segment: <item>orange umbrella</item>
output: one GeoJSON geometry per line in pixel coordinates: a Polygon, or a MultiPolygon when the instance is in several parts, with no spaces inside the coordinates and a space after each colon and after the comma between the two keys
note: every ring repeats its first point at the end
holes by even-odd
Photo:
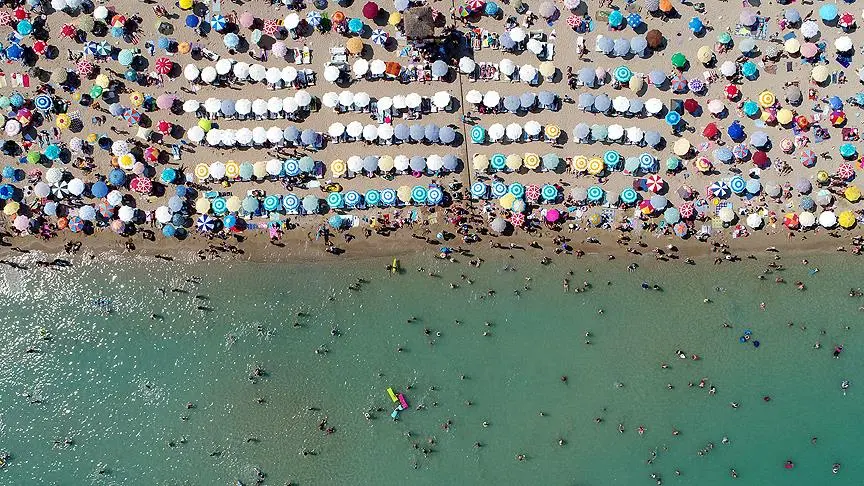
{"type": "Polygon", "coordinates": [[[57,221],[57,226],[59,229],[63,229],[67,227],[68,223],[68,221],[66,217],[59,217],[57,221]]]}
{"type": "Polygon", "coordinates": [[[345,14],[341,11],[337,11],[333,14],[331,19],[333,23],[339,23],[345,20],[345,14]]]}
{"type": "Polygon", "coordinates": [[[670,0],[660,0],[659,5],[660,10],[664,12],[664,13],[668,13],[672,11],[674,9],[670,0]]]}
{"type": "Polygon", "coordinates": [[[385,73],[392,76],[398,76],[401,71],[401,65],[396,62],[387,62],[386,65],[385,73]]]}

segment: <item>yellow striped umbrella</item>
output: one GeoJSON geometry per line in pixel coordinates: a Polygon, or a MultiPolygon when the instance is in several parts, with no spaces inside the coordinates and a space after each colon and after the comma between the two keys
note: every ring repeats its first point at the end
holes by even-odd
{"type": "Polygon", "coordinates": [[[592,175],[597,175],[603,172],[604,166],[603,160],[599,158],[595,157],[588,161],[587,172],[592,175]]]}
{"type": "Polygon", "coordinates": [[[557,140],[561,133],[560,127],[557,125],[551,124],[553,125],[546,125],[544,129],[545,136],[551,140],[557,140]]]}
{"type": "Polygon", "coordinates": [[[206,163],[201,163],[195,166],[194,172],[195,176],[200,180],[206,179],[209,175],[209,167],[206,163]]]}
{"type": "Polygon", "coordinates": [[[764,90],[766,91],[761,92],[758,98],[758,103],[762,108],[766,108],[774,105],[776,101],[776,97],[775,97],[774,93],[768,90],[764,90]]]}
{"type": "Polygon", "coordinates": [[[519,169],[522,165],[522,157],[517,154],[509,154],[506,159],[506,164],[507,168],[514,171],[519,169]]]}
{"type": "Polygon", "coordinates": [[[135,158],[133,154],[128,153],[118,158],[118,166],[126,170],[131,170],[134,166],[135,162],[135,158]]]}
{"type": "Polygon", "coordinates": [[[409,203],[411,200],[411,187],[404,185],[397,188],[397,195],[398,199],[404,203],[409,203]]]}
{"type": "Polygon", "coordinates": [[[537,169],[540,164],[540,158],[538,154],[532,153],[525,153],[523,159],[523,163],[525,167],[531,170],[537,169]]]}
{"type": "Polygon", "coordinates": [[[239,164],[232,160],[230,160],[225,163],[225,173],[226,177],[231,178],[235,178],[239,176],[239,164]]]}
{"type": "Polygon", "coordinates": [[[697,170],[701,172],[706,172],[710,171],[711,167],[711,163],[706,157],[702,157],[695,160],[694,164],[697,170]]]}
{"type": "Polygon", "coordinates": [[[341,159],[335,159],[331,164],[331,171],[333,174],[333,176],[340,177],[346,174],[346,166],[345,162],[341,159]]]}
{"type": "Polygon", "coordinates": [[[236,195],[230,197],[226,202],[226,206],[229,211],[234,212],[239,211],[242,203],[241,199],[236,195]]]}
{"type": "Polygon", "coordinates": [[[573,158],[572,163],[572,169],[578,172],[583,172],[587,171],[588,167],[588,158],[584,156],[580,155],[573,158]]]}
{"type": "Polygon", "coordinates": [[[488,169],[489,165],[489,159],[487,155],[483,154],[475,154],[472,161],[472,167],[476,170],[484,170],[488,169]]]}
{"type": "Polygon", "coordinates": [[[378,163],[378,167],[379,171],[384,172],[388,172],[394,169],[394,160],[392,156],[386,155],[379,158],[378,163]]]}

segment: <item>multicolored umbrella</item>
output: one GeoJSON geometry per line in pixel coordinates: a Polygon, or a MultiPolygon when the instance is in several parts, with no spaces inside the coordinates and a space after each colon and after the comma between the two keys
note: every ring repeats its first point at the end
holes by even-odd
{"type": "Polygon", "coordinates": [[[85,224],[84,220],[77,216],[71,216],[68,221],[68,226],[71,231],[76,233],[84,230],[85,224]]]}
{"type": "Polygon", "coordinates": [[[134,191],[144,194],[149,194],[152,190],[152,181],[145,177],[140,176],[133,179],[130,183],[130,188],[134,191]]]}
{"type": "Polygon", "coordinates": [[[851,164],[847,163],[843,163],[838,166],[836,174],[842,179],[846,180],[850,180],[855,177],[855,173],[854,168],[851,164]]]}
{"type": "Polygon", "coordinates": [[[93,72],[94,68],[93,64],[89,60],[83,59],[77,63],[76,68],[78,74],[82,76],[87,77],[93,72]]]}
{"type": "Polygon", "coordinates": [[[529,184],[525,190],[525,197],[528,201],[533,202],[537,202],[541,196],[541,189],[538,185],[534,184],[529,184]]]}
{"type": "Polygon", "coordinates": [[[138,111],[132,108],[124,110],[122,115],[123,119],[131,126],[140,123],[141,119],[141,113],[138,111]]]}
{"type": "Polygon", "coordinates": [[[219,14],[215,14],[217,15],[212,16],[210,20],[210,25],[212,29],[218,32],[225,28],[227,25],[227,21],[225,17],[219,14]]]}
{"type": "MultiPolygon", "coordinates": [[[[549,184],[545,184],[541,190],[541,197],[547,201],[554,201],[558,198],[559,192],[556,186],[549,184]]],[[[597,187],[596,185],[591,187],[597,187]]]]}
{"type": "Polygon", "coordinates": [[[488,186],[482,182],[477,181],[472,184],[471,189],[471,193],[473,197],[480,198],[486,198],[488,190],[488,186]]]}
{"type": "Polygon", "coordinates": [[[659,175],[653,174],[648,176],[645,180],[647,189],[652,192],[657,193],[663,190],[665,185],[665,181],[659,175]]]}
{"type": "Polygon", "coordinates": [[[206,214],[200,214],[196,221],[196,227],[198,231],[203,232],[212,232],[215,228],[216,223],[216,219],[206,214]]]}
{"type": "Polygon", "coordinates": [[[815,166],[817,159],[817,157],[814,151],[810,149],[804,149],[800,154],[800,158],[801,162],[804,166],[809,168],[815,166]]]}

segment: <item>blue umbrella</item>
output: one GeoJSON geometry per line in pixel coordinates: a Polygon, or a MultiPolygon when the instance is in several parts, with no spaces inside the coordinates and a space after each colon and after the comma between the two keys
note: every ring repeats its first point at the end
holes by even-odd
{"type": "Polygon", "coordinates": [[[443,201],[444,195],[443,191],[437,186],[433,186],[428,189],[427,194],[427,204],[432,205],[438,205],[443,201]]]}
{"type": "Polygon", "coordinates": [[[299,164],[297,160],[293,159],[288,159],[283,162],[283,167],[285,174],[292,177],[300,174],[301,172],[299,164]]]}
{"type": "Polygon", "coordinates": [[[407,10],[410,4],[410,0],[394,0],[394,7],[397,11],[401,12],[407,10]]]}
{"type": "Polygon", "coordinates": [[[394,128],[394,136],[398,139],[404,141],[410,139],[410,131],[407,125],[403,124],[397,124],[394,128]]]}
{"type": "Polygon", "coordinates": [[[14,196],[15,190],[15,186],[8,184],[0,185],[0,199],[5,200],[9,200],[14,196]]]}
{"type": "Polygon", "coordinates": [[[95,54],[101,56],[107,56],[112,52],[112,48],[111,44],[107,41],[100,41],[95,48],[95,54]]]}
{"type": "Polygon", "coordinates": [[[746,189],[748,193],[753,195],[758,194],[761,190],[761,182],[757,179],[751,179],[753,178],[747,180],[746,185],[746,189]]]}
{"type": "Polygon", "coordinates": [[[412,124],[409,128],[410,139],[416,142],[422,141],[425,136],[425,129],[423,125],[417,124],[412,124]]]}
{"type": "Polygon", "coordinates": [[[178,229],[179,229],[186,225],[186,221],[187,221],[184,215],[180,213],[175,213],[172,217],[171,224],[172,224],[178,229]]]}
{"type": "Polygon", "coordinates": [[[578,106],[580,109],[587,110],[592,108],[594,104],[595,98],[594,94],[588,93],[580,93],[578,100],[578,106]]]}
{"type": "Polygon", "coordinates": [[[599,185],[593,185],[587,189],[587,197],[589,201],[594,202],[598,202],[602,200],[604,195],[604,191],[599,185]]]}
{"type": "Polygon", "coordinates": [[[344,201],[346,205],[350,208],[357,207],[360,203],[361,198],[360,194],[356,191],[349,191],[344,194],[344,201]]]}
{"type": "Polygon", "coordinates": [[[652,207],[657,211],[665,209],[668,204],[668,201],[666,197],[661,195],[653,195],[649,201],[652,207]]]}
{"type": "Polygon", "coordinates": [[[784,17],[786,21],[792,24],[795,24],[801,20],[800,14],[798,10],[794,8],[787,8],[784,12],[784,17]]]}
{"type": "Polygon", "coordinates": [[[611,105],[611,101],[608,95],[602,94],[594,98],[594,107],[597,111],[602,113],[608,111],[611,105]]]}
{"type": "Polygon", "coordinates": [[[328,221],[329,225],[335,229],[339,229],[343,226],[344,222],[343,218],[339,215],[335,214],[330,217],[328,221]]]}
{"type": "Polygon", "coordinates": [[[537,96],[539,103],[545,107],[550,108],[556,101],[557,96],[555,93],[548,91],[540,91],[537,96]]]}
{"type": "Polygon", "coordinates": [[[667,224],[674,224],[681,220],[680,212],[676,207],[670,207],[665,210],[663,215],[664,219],[667,224]]]}
{"type": "Polygon", "coordinates": [[[193,14],[189,14],[185,19],[185,23],[187,27],[192,28],[194,28],[198,26],[200,22],[200,18],[193,14]]]}
{"type": "Polygon", "coordinates": [[[85,55],[86,54],[95,55],[97,52],[97,48],[98,44],[94,41],[90,41],[85,44],[84,44],[82,49],[85,55]]]}
{"type": "Polygon", "coordinates": [[[227,21],[225,17],[219,14],[212,16],[210,22],[210,26],[216,31],[220,31],[227,26],[227,21]]]}
{"type": "Polygon", "coordinates": [[[517,198],[522,198],[525,193],[525,189],[523,185],[517,182],[511,183],[508,189],[508,192],[517,198]]]}
{"type": "Polygon", "coordinates": [[[315,11],[307,12],[306,19],[307,23],[313,27],[316,27],[320,25],[322,21],[322,16],[320,12],[315,11]]]}
{"type": "Polygon", "coordinates": [[[60,147],[55,144],[51,144],[45,149],[44,153],[47,159],[52,160],[56,160],[60,155],[61,151],[60,147]]]}
{"type": "Polygon", "coordinates": [[[543,155],[542,162],[544,169],[551,171],[554,171],[558,169],[560,165],[560,159],[557,154],[548,153],[543,155]]]}
{"type": "Polygon", "coordinates": [[[171,45],[171,41],[166,37],[159,37],[157,41],[157,47],[160,49],[165,50],[169,49],[171,45]]]}
{"type": "Polygon", "coordinates": [[[228,214],[223,220],[223,226],[226,228],[232,228],[236,227],[238,220],[237,216],[232,214],[228,214]]]}
{"type": "Polygon", "coordinates": [[[752,134],[751,133],[750,142],[753,146],[759,148],[764,147],[768,144],[769,138],[768,140],[768,136],[765,132],[757,131],[752,134]]]}
{"type": "Polygon", "coordinates": [[[428,195],[427,189],[424,186],[418,185],[413,187],[411,193],[411,197],[412,201],[416,204],[421,204],[426,202],[428,195]]]}
{"type": "Polygon", "coordinates": [[[504,50],[510,50],[515,48],[516,44],[510,36],[509,31],[504,31],[499,37],[499,43],[504,50]]]}
{"type": "Polygon", "coordinates": [[[830,22],[834,20],[838,17],[838,9],[836,5],[828,3],[822,5],[819,9],[819,15],[821,19],[825,22],[830,22]]]}
{"type": "Polygon", "coordinates": [[[34,105],[38,110],[43,111],[47,111],[51,109],[53,105],[53,100],[50,95],[42,94],[34,97],[33,101],[34,105]]]}
{"type": "Polygon", "coordinates": [[[135,52],[130,49],[122,49],[118,55],[117,60],[121,65],[126,66],[131,65],[135,56],[135,52]]]}
{"type": "MultiPolygon", "coordinates": [[[[734,194],[740,194],[746,191],[746,183],[743,177],[739,175],[735,175],[730,181],[729,186],[734,194]]],[[[712,193],[713,191],[713,185],[712,187],[712,193]]]]}
{"type": "Polygon", "coordinates": [[[174,237],[176,233],[176,229],[173,225],[169,224],[167,224],[162,227],[162,232],[163,236],[170,238],[170,237],[174,237]]]}
{"type": "Polygon", "coordinates": [[[295,143],[300,138],[301,134],[300,130],[296,127],[292,125],[285,128],[283,132],[283,139],[288,142],[295,143]]]}
{"type": "Polygon", "coordinates": [[[424,133],[424,138],[428,141],[432,143],[437,143],[439,140],[439,134],[440,130],[438,126],[434,124],[429,124],[425,126],[424,133]]]}
{"type": "Polygon", "coordinates": [[[614,40],[613,55],[619,57],[624,57],[628,55],[631,51],[631,43],[627,39],[622,38],[614,40]]]}
{"type": "Polygon", "coordinates": [[[645,172],[652,172],[656,165],[656,158],[651,154],[646,152],[639,155],[639,164],[641,169],[645,172]]]}
{"type": "Polygon", "coordinates": [[[732,160],[734,156],[732,152],[729,148],[721,147],[713,151],[714,158],[723,163],[728,163],[732,160]]]}
{"type": "Polygon", "coordinates": [[[728,127],[727,132],[731,139],[735,140],[739,140],[743,138],[745,134],[742,125],[737,121],[735,121],[728,127]]]}
{"type": "Polygon", "coordinates": [[[666,114],[665,119],[666,123],[674,128],[681,121],[681,117],[679,113],[675,111],[670,111],[666,114]]]}
{"type": "Polygon", "coordinates": [[[49,216],[56,216],[57,209],[58,203],[57,203],[53,201],[49,201],[44,205],[43,209],[43,213],[49,216]]]}
{"type": "Polygon", "coordinates": [[[608,55],[613,52],[614,46],[614,40],[608,37],[604,36],[597,41],[597,48],[603,53],[608,55]]]}
{"type": "Polygon", "coordinates": [[[608,22],[610,26],[614,28],[620,28],[624,21],[624,17],[620,10],[614,10],[609,13],[608,18],[608,22]]]}
{"type": "Polygon", "coordinates": [[[750,61],[746,61],[741,67],[741,71],[743,75],[749,79],[753,79],[756,75],[758,71],[756,64],[750,61]]]}
{"type": "Polygon", "coordinates": [[[338,192],[332,192],[327,195],[326,201],[328,205],[331,209],[337,209],[343,207],[344,201],[343,195],[338,192]]]}
{"type": "Polygon", "coordinates": [[[98,181],[92,185],[90,191],[92,195],[96,198],[102,198],[108,195],[109,190],[107,184],[103,181],[98,181]]]}
{"type": "Polygon", "coordinates": [[[227,203],[225,199],[226,198],[218,197],[211,200],[211,209],[213,213],[218,215],[223,214],[227,212],[227,203]]]}
{"type": "Polygon", "coordinates": [[[496,3],[492,2],[489,2],[485,4],[484,10],[485,14],[491,16],[497,15],[500,11],[500,7],[496,3]]]}
{"type": "Polygon", "coordinates": [[[348,23],[348,27],[350,32],[355,34],[359,33],[363,30],[364,26],[363,22],[357,18],[351,18],[348,23]]]}
{"type": "Polygon", "coordinates": [[[387,188],[381,191],[381,204],[388,206],[396,204],[397,200],[397,194],[395,190],[387,188]]]}
{"type": "Polygon", "coordinates": [[[689,21],[688,25],[691,31],[695,33],[700,33],[704,29],[704,25],[702,21],[699,17],[694,17],[689,21]]]}
{"type": "Polygon", "coordinates": [[[513,113],[517,113],[521,107],[520,98],[515,95],[508,95],[503,100],[503,105],[505,109],[513,113]]]}
{"type": "Polygon", "coordinates": [[[318,133],[308,127],[301,132],[300,139],[302,144],[309,146],[312,146],[318,143],[319,137],[318,133]]]}
{"type": "Polygon", "coordinates": [[[364,200],[368,206],[374,206],[378,205],[381,201],[381,194],[378,190],[370,189],[364,195],[364,200]]]}
{"type": "Polygon", "coordinates": [[[205,232],[210,232],[215,229],[216,219],[211,217],[206,214],[200,214],[196,221],[196,227],[198,231],[205,232]]]}
{"type": "Polygon", "coordinates": [[[801,199],[799,204],[801,209],[805,211],[810,211],[814,209],[815,207],[815,203],[812,198],[808,197],[810,196],[806,196],[801,199]]]}
{"type": "Polygon", "coordinates": [[[499,181],[497,181],[492,183],[491,189],[491,193],[492,197],[497,198],[503,197],[507,193],[508,189],[506,185],[499,181]]]}
{"type": "Polygon", "coordinates": [[[16,43],[12,43],[5,50],[7,58],[14,61],[16,60],[20,60],[23,54],[23,49],[16,43]]]}
{"type": "Polygon", "coordinates": [[[635,203],[638,198],[638,193],[631,187],[627,187],[620,193],[619,197],[622,202],[626,204],[631,204],[635,203]]]}
{"type": "Polygon", "coordinates": [[[168,208],[173,212],[179,212],[182,208],[184,203],[183,199],[177,196],[171,196],[168,201],[168,208]]]}
{"type": "Polygon", "coordinates": [[[447,145],[452,144],[455,140],[456,136],[456,132],[453,128],[448,126],[443,126],[439,131],[438,136],[441,143],[447,145]]]}
{"type": "Polygon", "coordinates": [[[270,195],[265,198],[263,202],[263,206],[266,211],[275,211],[279,209],[282,204],[282,201],[280,197],[276,195],[270,195]]]}
{"type": "Polygon", "coordinates": [[[643,35],[637,35],[630,39],[630,49],[633,54],[643,56],[648,46],[646,37],[643,35]]]}
{"type": "Polygon", "coordinates": [[[4,178],[11,179],[15,180],[16,170],[14,167],[10,166],[5,166],[2,171],[2,177],[4,178]]]}
{"type": "Polygon", "coordinates": [[[647,145],[653,147],[658,146],[662,142],[662,138],[658,131],[646,131],[644,135],[644,140],[647,145]]]}
{"type": "Polygon", "coordinates": [[[625,83],[629,82],[633,75],[632,71],[626,66],[623,65],[618,67],[614,71],[614,77],[618,82],[625,83]]]}
{"type": "Polygon", "coordinates": [[[604,153],[603,157],[604,165],[608,168],[612,168],[609,170],[614,170],[615,167],[617,167],[620,161],[621,155],[617,152],[613,150],[608,150],[604,153]]]}
{"type": "Polygon", "coordinates": [[[716,197],[723,198],[727,197],[730,193],[730,188],[728,184],[724,181],[719,181],[711,184],[709,188],[710,192],[716,197]]]}
{"type": "Polygon", "coordinates": [[[835,95],[836,96],[831,96],[829,99],[829,103],[833,111],[834,110],[842,110],[843,106],[843,102],[842,99],[835,95]]]}
{"type": "Polygon", "coordinates": [[[300,198],[294,194],[287,194],[283,197],[282,204],[284,209],[288,211],[297,211],[301,205],[300,198]]]}
{"type": "Polygon", "coordinates": [[[661,86],[667,82],[668,78],[665,72],[657,70],[649,72],[649,79],[650,83],[656,86],[661,86]]]}
{"type": "Polygon", "coordinates": [[[487,198],[486,197],[489,189],[487,185],[482,182],[477,181],[473,183],[471,187],[471,193],[473,197],[481,199],[487,198]]]}
{"type": "Polygon", "coordinates": [[[627,16],[627,23],[631,28],[635,29],[639,27],[642,23],[642,19],[640,15],[634,12],[627,16]]]}
{"type": "Polygon", "coordinates": [[[536,102],[536,94],[529,92],[524,92],[519,98],[521,107],[527,110],[533,108],[536,102]]]}
{"type": "Polygon", "coordinates": [[[177,177],[177,173],[175,169],[171,168],[166,168],[162,170],[160,178],[165,183],[173,183],[177,177]]]}
{"type": "Polygon", "coordinates": [[[640,166],[640,162],[638,157],[626,157],[624,164],[624,171],[628,173],[633,174],[638,171],[640,166]]]}
{"type": "Polygon", "coordinates": [[[229,49],[235,49],[239,45],[240,39],[238,35],[234,33],[229,33],[224,36],[223,41],[224,45],[229,49]]]}
{"type": "Polygon", "coordinates": [[[558,191],[557,187],[551,184],[545,184],[541,190],[541,195],[544,200],[549,201],[555,201],[558,197],[558,191]]]}
{"type": "Polygon", "coordinates": [[[320,200],[315,196],[310,194],[305,196],[302,201],[302,207],[305,212],[313,214],[319,212],[320,200]]]}

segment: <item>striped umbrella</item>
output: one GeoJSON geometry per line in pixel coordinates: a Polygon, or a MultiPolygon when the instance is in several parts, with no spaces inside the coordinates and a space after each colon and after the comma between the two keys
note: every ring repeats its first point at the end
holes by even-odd
{"type": "Polygon", "coordinates": [[[491,189],[491,194],[493,198],[499,198],[503,196],[507,193],[507,187],[504,183],[496,181],[492,184],[491,189]]]}
{"type": "Polygon", "coordinates": [[[499,171],[504,169],[506,166],[506,155],[499,153],[497,153],[492,156],[490,160],[490,164],[492,168],[499,171]]]}
{"type": "Polygon", "coordinates": [[[529,184],[525,190],[525,196],[528,201],[533,202],[537,202],[541,196],[541,189],[538,185],[534,184],[529,184]]]}
{"type": "Polygon", "coordinates": [[[473,197],[482,199],[487,197],[488,190],[488,186],[482,182],[477,181],[473,183],[471,187],[471,193],[473,197]]]}
{"type": "Polygon", "coordinates": [[[282,201],[280,197],[275,195],[270,195],[265,198],[263,202],[263,206],[266,211],[275,211],[279,209],[282,201]]]}
{"type": "Polygon", "coordinates": [[[212,16],[210,20],[210,25],[214,31],[220,31],[227,26],[227,21],[225,17],[219,14],[212,16]]]}
{"type": "Polygon", "coordinates": [[[742,160],[749,156],[750,152],[745,143],[741,143],[734,146],[732,150],[733,156],[737,159],[742,160]]]}
{"type": "Polygon", "coordinates": [[[222,197],[219,197],[212,200],[211,209],[216,215],[227,213],[227,203],[226,199],[222,197]]]}
{"type": "Polygon", "coordinates": [[[95,55],[97,51],[98,44],[94,41],[90,41],[83,45],[83,52],[86,56],[86,54],[95,55]]]}
{"type": "Polygon", "coordinates": [[[727,197],[729,195],[730,191],[729,185],[724,181],[717,181],[712,184],[709,188],[710,192],[716,197],[723,198],[727,197]]]}
{"type": "Polygon", "coordinates": [[[440,204],[443,200],[444,194],[442,190],[437,186],[433,186],[428,189],[427,196],[427,203],[430,205],[435,205],[440,204]]]}
{"type": "Polygon", "coordinates": [[[735,194],[740,194],[746,191],[746,183],[743,177],[739,175],[735,175],[730,181],[729,186],[735,194]]]}
{"type": "Polygon", "coordinates": [[[53,99],[48,95],[42,94],[36,96],[33,100],[34,105],[38,110],[43,111],[47,111],[51,109],[53,105],[53,99]]]}
{"type": "Polygon", "coordinates": [[[283,164],[283,168],[286,175],[291,176],[296,176],[300,174],[300,167],[298,161],[294,159],[286,159],[283,164]]]}
{"type": "Polygon", "coordinates": [[[622,65],[615,69],[613,74],[615,78],[618,82],[625,83],[629,82],[633,75],[632,71],[626,66],[622,65]]]}
{"type": "Polygon", "coordinates": [[[656,165],[656,158],[651,154],[646,152],[639,155],[639,164],[641,169],[646,172],[652,172],[656,165]]]}
{"type": "Polygon", "coordinates": [[[297,195],[293,194],[288,194],[283,197],[282,205],[284,209],[288,211],[297,211],[300,207],[301,203],[300,199],[297,195]]]}
{"type": "Polygon", "coordinates": [[[621,157],[619,153],[613,150],[609,150],[604,153],[603,157],[603,161],[606,167],[610,169],[610,170],[614,170],[618,165],[621,157]]]}
{"type": "Polygon", "coordinates": [[[522,198],[525,194],[525,189],[523,185],[517,182],[515,182],[509,185],[508,192],[517,198],[522,198]]]}
{"type": "Polygon", "coordinates": [[[71,231],[76,233],[82,231],[84,228],[85,222],[79,216],[74,216],[68,219],[68,226],[71,231]]]}
{"type": "Polygon", "coordinates": [[[370,37],[371,41],[375,44],[381,45],[385,45],[389,37],[388,33],[382,29],[378,28],[380,29],[375,29],[372,33],[370,37]]]}
{"type": "Polygon", "coordinates": [[[589,174],[594,175],[598,175],[602,173],[604,168],[604,164],[602,159],[598,158],[593,158],[588,161],[588,166],[587,170],[589,174]]]}
{"type": "Polygon", "coordinates": [[[396,204],[397,200],[397,195],[395,190],[389,188],[381,190],[381,204],[388,206],[396,204]]]}
{"type": "Polygon", "coordinates": [[[114,213],[115,208],[106,202],[105,201],[101,201],[96,208],[99,214],[104,218],[110,218],[114,213]]]}
{"type": "Polygon", "coordinates": [[[342,208],[344,202],[343,195],[339,192],[332,192],[328,194],[326,200],[328,205],[331,209],[335,209],[342,208]]]}
{"type": "Polygon", "coordinates": [[[538,154],[532,153],[526,153],[523,158],[523,165],[527,168],[533,170],[538,168],[541,160],[538,154]]]}
{"type": "Polygon", "coordinates": [[[653,174],[648,176],[645,180],[648,190],[655,193],[659,193],[664,187],[665,182],[659,175],[653,174]]]}
{"type": "Polygon", "coordinates": [[[424,186],[418,185],[413,187],[411,191],[411,197],[412,201],[416,204],[422,204],[426,202],[428,195],[427,189],[424,186]]]}
{"type": "Polygon", "coordinates": [[[364,200],[368,206],[374,206],[378,205],[381,201],[381,193],[377,190],[371,189],[366,192],[364,196],[364,200]]]}
{"type": "Polygon", "coordinates": [[[851,164],[847,163],[843,163],[838,166],[837,171],[837,176],[845,180],[849,180],[855,177],[855,173],[854,168],[851,164]]]}
{"type": "Polygon", "coordinates": [[[95,54],[99,56],[107,56],[111,53],[112,49],[111,44],[106,41],[101,41],[96,45],[95,50],[95,54]]]}
{"type": "Polygon", "coordinates": [[[806,167],[813,167],[816,162],[816,154],[810,149],[804,149],[800,155],[802,164],[806,167]]]}
{"type": "Polygon", "coordinates": [[[542,187],[541,192],[542,198],[548,201],[555,201],[558,197],[558,188],[551,184],[547,184],[542,187]]]}
{"type": "Polygon", "coordinates": [[[619,197],[622,202],[626,204],[631,204],[635,203],[638,198],[638,193],[631,187],[627,187],[620,193],[619,197]]]}
{"type": "Polygon", "coordinates": [[[588,158],[580,155],[573,158],[572,163],[573,170],[579,172],[583,172],[587,171],[588,167],[588,158]]]}
{"type": "Polygon", "coordinates": [[[679,207],[679,213],[683,219],[688,219],[692,218],[695,214],[695,208],[693,203],[688,201],[683,203],[679,207]]]}
{"type": "Polygon", "coordinates": [[[210,232],[215,229],[216,219],[210,216],[205,214],[200,214],[196,221],[196,227],[198,231],[203,232],[210,232]]]}
{"type": "Polygon", "coordinates": [[[316,27],[321,24],[322,20],[322,16],[320,12],[314,11],[309,11],[306,16],[306,20],[309,25],[313,27],[316,27]]]}
{"type": "Polygon", "coordinates": [[[344,202],[349,208],[353,208],[360,204],[360,200],[361,198],[360,194],[356,191],[349,191],[344,194],[344,202]]]}
{"type": "Polygon", "coordinates": [[[471,128],[470,134],[472,143],[481,144],[485,142],[486,136],[486,131],[481,125],[476,125],[471,128]]]}
{"type": "Polygon", "coordinates": [[[589,187],[587,191],[587,196],[589,201],[594,202],[598,202],[602,200],[604,195],[604,191],[601,187],[597,185],[592,185],[594,186],[589,187]]]}
{"type": "Polygon", "coordinates": [[[132,109],[127,109],[123,111],[122,118],[131,126],[139,123],[141,119],[141,114],[139,111],[132,109]]]}

